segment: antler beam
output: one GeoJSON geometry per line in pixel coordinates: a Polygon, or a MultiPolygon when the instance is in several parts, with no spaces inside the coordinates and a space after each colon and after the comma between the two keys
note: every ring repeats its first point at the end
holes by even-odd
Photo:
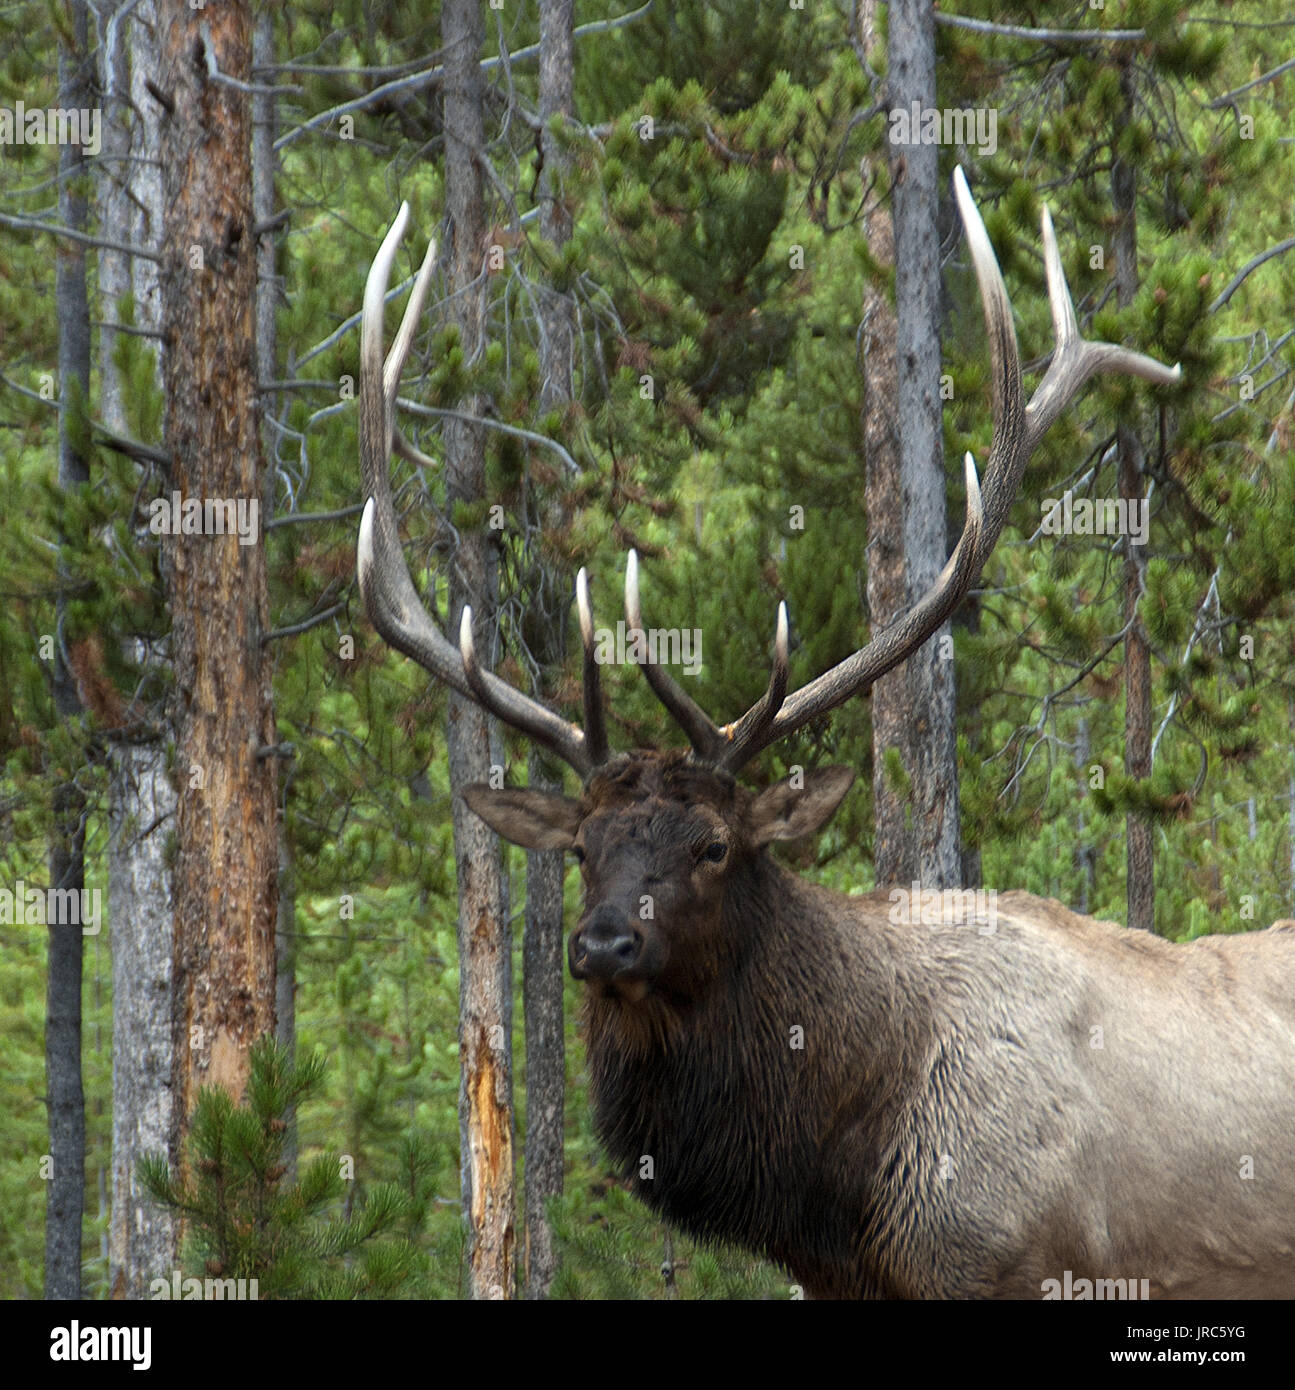
{"type": "Polygon", "coordinates": [[[955,550],[932,588],[906,613],[864,647],[774,707],[773,690],[778,671],[764,700],[724,730],[728,737],[720,752],[709,760],[733,774],[766,747],[850,699],[907,658],[941,626],[979,576],[1004,527],[1030,457],[1039,440],[1092,376],[1105,371],[1136,376],[1158,385],[1172,385],[1181,378],[1180,366],[1169,368],[1151,358],[1113,344],[1085,341],[1080,335],[1048,211],[1042,214],[1042,238],[1056,347],[1049,368],[1030,402],[1024,406],[1020,361],[1010,301],[993,248],[960,167],[954,173],[954,188],[981,294],[992,363],[993,438],[988,461],[983,505],[972,456],[966,455],[967,506],[963,533],[955,550]]]}
{"type": "MultiPolygon", "coordinates": [[[[1094,375],[1112,371],[1171,386],[1182,374],[1130,349],[1081,338],[1049,214],[1042,212],[1042,238],[1056,346],[1051,363],[1033,398],[1026,405],[1011,304],[992,246],[960,168],[953,182],[982,299],[990,350],[994,430],[982,491],[972,457],[965,455],[966,515],[960,540],[934,585],[911,609],[854,654],[788,696],[788,625],[785,604],[779,606],[771,675],[765,694],[753,708],[721,730],[664,669],[648,659],[641,663],[650,686],[689,739],[696,759],[734,774],[763,749],[866,689],[923,644],[945,621],[977,578],[999,539],[1032,452],[1048,428],[1094,375]]],[[[359,414],[360,455],[367,499],[359,531],[357,565],[361,594],[374,625],[384,638],[446,684],[546,747],[587,779],[609,756],[587,576],[581,569],[576,588],[583,655],[584,730],[480,668],[473,641],[471,608],[464,608],[456,650],[418,598],[401,553],[388,470],[393,441],[395,400],[400,376],[425,300],[436,248],[430,244],[390,352],[382,359],[383,309],[392,264],[408,220],[408,206],[404,204],[374,259],[367,281],[362,315],[359,414]]],[[[636,553],[629,553],[624,604],[629,634],[643,632],[636,553]]],[[[395,437],[399,453],[428,462],[400,436],[395,437]]]]}
{"type": "Polygon", "coordinates": [[[388,471],[393,438],[395,400],[402,370],[423,307],[436,255],[435,242],[430,243],[390,352],[382,359],[383,309],[393,261],[410,216],[407,202],[402,207],[376,254],[366,282],[362,311],[359,404],[359,449],[366,500],[357,543],[357,571],[362,598],[373,625],[386,641],[464,697],[477,701],[497,717],[550,750],[585,777],[606,757],[606,746],[597,681],[586,689],[586,718],[597,707],[596,732],[591,741],[581,729],[478,666],[472,641],[470,608],[464,610],[457,651],[425,609],[413,585],[401,551],[388,471]]]}

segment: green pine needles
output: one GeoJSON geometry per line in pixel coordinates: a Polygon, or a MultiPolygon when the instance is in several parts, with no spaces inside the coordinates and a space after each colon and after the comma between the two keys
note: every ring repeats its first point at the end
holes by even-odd
{"type": "Polygon", "coordinates": [[[410,1199],[393,1183],[374,1184],[357,1203],[347,1196],[343,1162],[326,1154],[307,1163],[296,1180],[290,1180],[285,1156],[291,1112],[320,1089],[327,1066],[321,1055],[295,1062],[286,1050],[267,1037],[253,1048],[247,1103],[238,1106],[220,1087],[203,1088],[197,1103],[184,1175],[173,1174],[162,1155],[141,1160],[139,1177],[153,1197],[186,1221],[184,1277],[154,1280],[154,1297],[200,1297],[197,1274],[204,1292],[216,1281],[236,1281],[237,1296],[265,1299],[346,1299],[414,1297],[426,1259],[404,1235],[410,1199]]]}

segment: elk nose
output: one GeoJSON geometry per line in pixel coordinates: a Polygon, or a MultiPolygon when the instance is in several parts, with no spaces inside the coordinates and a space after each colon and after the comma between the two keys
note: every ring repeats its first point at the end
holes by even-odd
{"type": "Polygon", "coordinates": [[[642,934],[631,926],[622,913],[608,907],[599,907],[585,925],[572,934],[569,949],[569,964],[574,978],[608,980],[629,970],[638,962],[643,946],[642,934]]]}

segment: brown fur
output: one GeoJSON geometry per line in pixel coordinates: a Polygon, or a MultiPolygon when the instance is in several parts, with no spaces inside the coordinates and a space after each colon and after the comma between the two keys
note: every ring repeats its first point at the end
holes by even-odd
{"type": "Polygon", "coordinates": [[[1045,1279],[1147,1279],[1153,1297],[1295,1297],[1295,923],[1178,944],[1072,913],[1056,902],[1013,891],[999,896],[995,923],[897,924],[886,891],[847,898],[790,875],[760,845],[831,815],[841,794],[811,780],[801,795],[754,794],[678,754],[623,756],[592,780],[581,802],[470,789],[467,799],[501,831],[525,844],[541,821],[584,857],[586,904],[572,947],[600,908],[661,940],[643,953],[653,968],[591,983],[588,1000],[589,1067],[599,1135],[649,1206],[698,1236],[735,1241],[781,1262],[814,1297],[1040,1298],[1045,1279]],[[719,837],[730,847],[722,865],[696,856],[719,837]],[[642,894],[652,896],[654,918],[636,923],[642,894]]]}

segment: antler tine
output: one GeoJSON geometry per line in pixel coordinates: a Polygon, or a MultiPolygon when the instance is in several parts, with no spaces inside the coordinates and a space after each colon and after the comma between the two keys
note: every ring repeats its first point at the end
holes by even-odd
{"type": "Polygon", "coordinates": [[[459,636],[459,651],[466,679],[473,695],[483,707],[489,709],[491,704],[491,695],[485,684],[476,654],[472,627],[473,619],[471,605],[465,604],[461,612],[459,636]]]}
{"type": "Polygon", "coordinates": [[[587,570],[583,567],[578,572],[576,586],[577,605],[583,655],[582,681],[585,735],[590,759],[596,767],[606,761],[609,753],[599,670],[596,658],[594,626],[589,595],[587,570]]]}
{"type": "Polygon", "coordinates": [[[1170,368],[1148,356],[1122,346],[1085,340],[1079,335],[1074,308],[1057,245],[1051,215],[1045,205],[1041,215],[1043,247],[1051,313],[1056,341],[1053,359],[1026,409],[1025,449],[1027,456],[1073,397],[1091,377],[1103,372],[1131,375],[1165,387],[1178,383],[1182,376],[1180,363],[1170,368]]]}
{"type": "Polygon", "coordinates": [[[718,766],[733,773],[752,756],[746,750],[765,736],[771,728],[785,700],[789,676],[789,628],[786,604],[780,601],[778,609],[773,658],[769,683],[764,696],[740,721],[723,729],[730,741],[718,759],[718,766]]]}
{"type": "MultiPolygon", "coordinates": [[[[424,259],[417,276],[398,329],[384,363],[382,378],[383,396],[387,403],[389,421],[394,428],[394,406],[400,379],[416,329],[421,318],[438,249],[435,238],[429,240],[424,259]]],[[[374,319],[380,331],[382,322],[380,312],[375,312],[374,319]]],[[[389,270],[383,280],[382,288],[384,301],[389,270]]],[[[402,205],[402,214],[407,213],[408,203],[402,205]]],[[[403,236],[403,224],[400,229],[403,236]]]]}
{"type": "MultiPolygon", "coordinates": [[[[477,657],[473,632],[473,612],[471,606],[465,604],[461,613],[459,633],[459,652],[467,683],[476,702],[501,721],[530,734],[539,741],[544,742],[521,717],[525,714],[529,718],[534,712],[519,711],[516,698],[527,699],[505,682],[482,670],[477,657]]],[[[534,702],[528,702],[542,714],[550,714],[548,710],[534,702]]],[[[583,759],[591,767],[595,765],[594,760],[586,755],[583,759]]],[[[585,772],[585,768],[577,767],[577,771],[585,772]]]]}
{"type": "Polygon", "coordinates": [[[1050,211],[1045,203],[1041,215],[1041,227],[1046,276],[1056,349],[1060,351],[1069,347],[1070,343],[1080,337],[1073,301],[1066,280],[1050,211]]]}
{"type": "MultiPolygon", "coordinates": [[[[724,737],[712,720],[674,680],[669,673],[645,657],[640,664],[651,687],[662,704],[687,736],[695,753],[704,761],[715,763],[725,744],[724,737]]],[[[625,593],[625,606],[628,634],[643,631],[640,606],[637,552],[630,550],[627,563],[625,593]]]]}
{"type": "Polygon", "coordinates": [[[421,602],[410,577],[401,549],[388,471],[393,438],[395,401],[400,375],[424,303],[435,259],[435,245],[429,246],[396,337],[384,363],[382,355],[383,311],[392,265],[410,213],[404,203],[372,262],[365,288],[362,309],[358,433],[365,502],[357,543],[357,573],[362,598],[373,625],[385,640],[465,698],[476,700],[499,718],[551,750],[586,778],[593,768],[583,732],[553,712],[477,666],[468,617],[468,657],[449,642],[421,602]]]}
{"type": "Polygon", "coordinates": [[[992,365],[992,405],[994,425],[983,501],[972,456],[966,454],[967,505],[963,534],[935,584],[912,609],[857,652],[789,697],[772,717],[759,705],[734,725],[734,747],[722,757],[725,768],[733,773],[769,744],[846,701],[903,661],[939,628],[977,578],[1001,534],[1031,454],[1045,431],[1091,377],[1103,370],[1133,375],[1163,386],[1178,382],[1182,372],[1125,348],[1081,338],[1049,214],[1043,210],[1042,237],[1056,347],[1046,375],[1028,405],[1024,405],[1019,356],[1010,301],[995,254],[960,167],[952,181],[982,299],[992,365]]]}
{"type": "Polygon", "coordinates": [[[981,492],[972,454],[965,456],[966,510],[962,537],[933,586],[913,608],[875,637],[870,643],[790,696],[760,735],[745,739],[740,762],[731,756],[726,762],[727,771],[734,772],[767,746],[841,704],[901,662],[943,624],[964,595],[978,569],[977,557],[986,524],[981,492]]]}
{"type": "Polygon", "coordinates": [[[954,171],[953,186],[980,294],[991,360],[991,401],[993,432],[985,473],[985,521],[975,573],[967,579],[969,587],[1002,533],[1029,456],[1023,447],[1025,434],[1023,388],[1018,347],[1010,298],[994,250],[960,165],[954,171]]]}

